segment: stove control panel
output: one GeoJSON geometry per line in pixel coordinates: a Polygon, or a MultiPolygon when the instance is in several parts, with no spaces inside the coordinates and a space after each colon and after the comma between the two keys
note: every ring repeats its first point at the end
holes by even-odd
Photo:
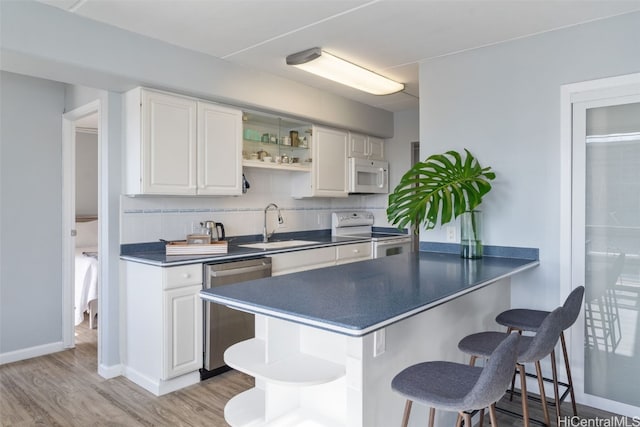
{"type": "Polygon", "coordinates": [[[372,212],[364,211],[343,211],[339,212],[332,212],[332,229],[348,227],[352,227],[368,225],[371,226],[374,222],[374,216],[372,212]]]}

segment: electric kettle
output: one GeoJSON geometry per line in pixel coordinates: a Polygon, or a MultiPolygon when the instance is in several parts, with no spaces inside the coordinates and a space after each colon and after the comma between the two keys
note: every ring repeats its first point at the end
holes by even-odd
{"type": "Polygon", "coordinates": [[[199,223],[202,227],[206,228],[207,232],[210,236],[212,241],[219,241],[225,239],[225,232],[223,224],[219,222],[211,221],[206,221],[199,223]]]}

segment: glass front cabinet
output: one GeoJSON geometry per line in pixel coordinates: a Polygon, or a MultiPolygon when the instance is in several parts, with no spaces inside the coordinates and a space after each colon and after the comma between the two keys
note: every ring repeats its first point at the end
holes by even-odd
{"type": "Polygon", "coordinates": [[[312,124],[262,113],[244,111],[243,116],[243,147],[242,154],[244,167],[253,167],[307,172],[311,171],[311,164],[312,124]]]}

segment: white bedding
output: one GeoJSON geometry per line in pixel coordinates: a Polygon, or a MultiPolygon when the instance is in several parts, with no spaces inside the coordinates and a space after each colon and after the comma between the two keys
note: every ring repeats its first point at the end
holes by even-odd
{"type": "Polygon", "coordinates": [[[97,236],[98,232],[97,225],[97,221],[89,221],[91,222],[76,223],[76,239],[75,262],[75,297],[74,301],[75,309],[74,313],[75,325],[79,325],[84,320],[84,311],[89,311],[90,317],[90,328],[94,325],[94,317],[97,312],[98,284],[97,236]],[[92,254],[93,256],[85,255],[92,254]]]}
{"type": "Polygon", "coordinates": [[[98,279],[98,262],[96,257],[86,255],[82,252],[97,253],[97,247],[83,247],[76,248],[75,261],[75,324],[77,325],[83,322],[85,311],[89,311],[89,305],[92,301],[97,300],[98,294],[98,289],[97,285],[98,279]]]}

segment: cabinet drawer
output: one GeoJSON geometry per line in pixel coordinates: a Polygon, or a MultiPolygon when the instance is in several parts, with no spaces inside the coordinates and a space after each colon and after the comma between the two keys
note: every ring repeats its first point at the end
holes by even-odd
{"type": "Polygon", "coordinates": [[[189,265],[165,268],[163,271],[163,289],[169,289],[202,283],[202,264],[191,264],[189,265]]]}
{"type": "Polygon", "coordinates": [[[336,247],[337,253],[337,257],[338,263],[346,263],[351,261],[355,261],[365,259],[371,259],[371,242],[366,242],[364,243],[352,244],[348,245],[338,246],[336,247]]]}
{"type": "Polygon", "coordinates": [[[335,265],[335,249],[332,247],[324,247],[326,248],[311,249],[272,255],[272,275],[274,276],[324,267],[328,266],[335,265]]]}

